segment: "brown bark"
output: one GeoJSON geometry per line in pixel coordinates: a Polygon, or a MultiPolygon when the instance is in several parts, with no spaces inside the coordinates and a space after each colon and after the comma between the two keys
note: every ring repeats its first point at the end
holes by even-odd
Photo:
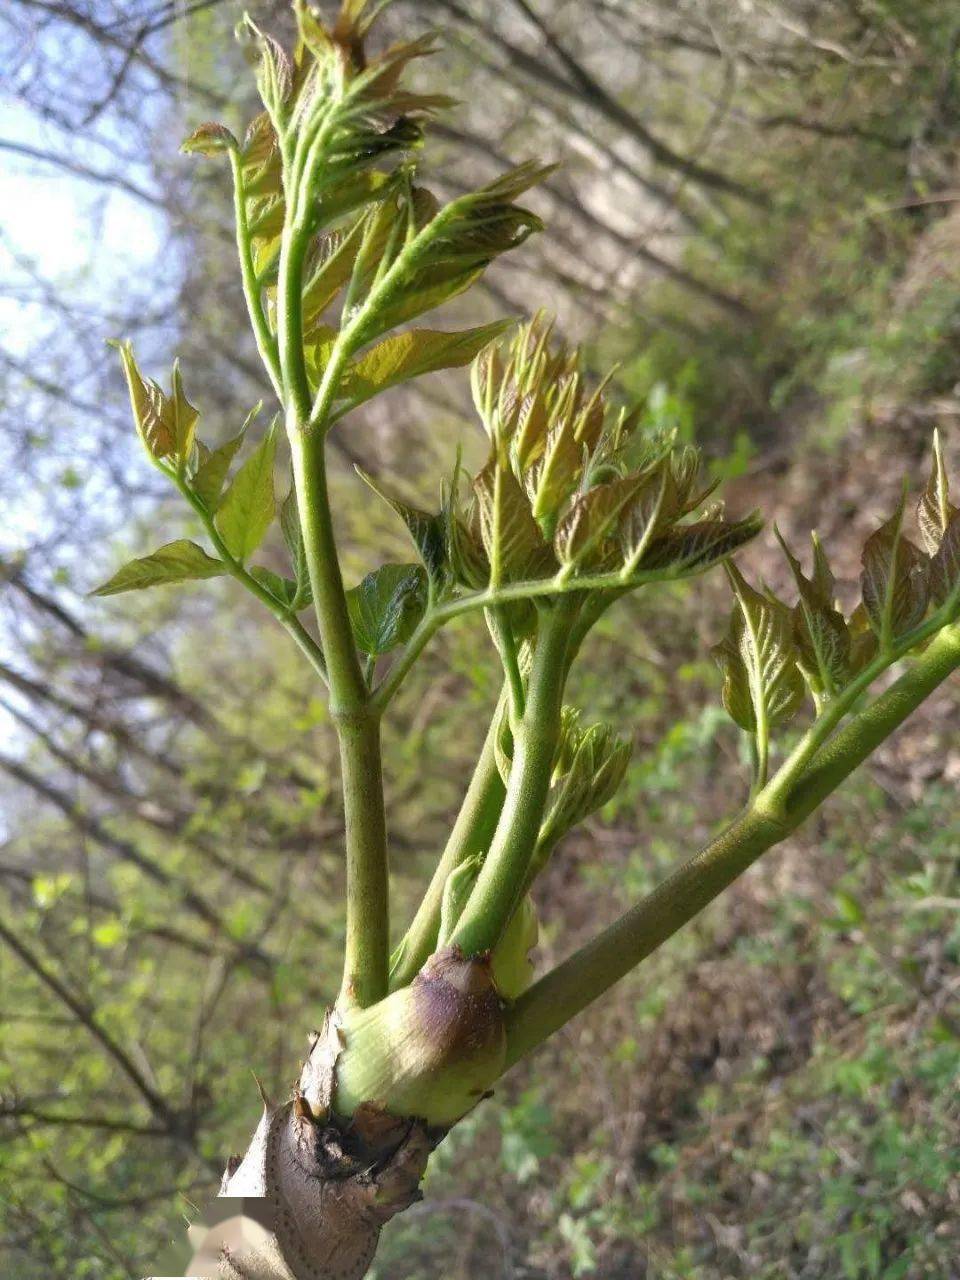
{"type": "Polygon", "coordinates": [[[337,1118],[331,1106],[336,1065],[342,1042],[338,1015],[328,1014],[322,1031],[313,1037],[311,1050],[292,1100],[275,1107],[264,1098],[264,1113],[245,1155],[229,1161],[218,1200],[190,1233],[200,1247],[190,1265],[190,1274],[226,1280],[362,1280],[371,1265],[384,1223],[420,1198],[419,1186],[430,1154],[445,1133],[414,1119],[399,1119],[371,1106],[362,1106],[348,1122],[337,1118]]]}

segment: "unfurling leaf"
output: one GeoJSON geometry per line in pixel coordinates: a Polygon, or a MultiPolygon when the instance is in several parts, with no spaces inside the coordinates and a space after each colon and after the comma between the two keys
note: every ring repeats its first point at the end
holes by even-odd
{"type": "Polygon", "coordinates": [[[451,500],[445,515],[446,555],[452,575],[457,583],[470,589],[478,590],[486,586],[489,580],[490,567],[479,530],[479,515],[475,520],[464,521],[456,511],[451,500]]]}
{"type": "Polygon", "coordinates": [[[228,570],[223,562],[208,555],[199,545],[187,540],[177,540],[164,546],[147,556],[135,559],[125,565],[108,581],[90,594],[106,596],[168,583],[205,579],[225,574],[228,570]]]}
{"type": "Polygon", "coordinates": [[[199,416],[198,412],[187,400],[183,390],[178,361],[174,364],[172,395],[168,397],[154,380],[144,379],[137,365],[130,342],[113,343],[118,349],[127,383],[136,429],[150,457],[156,461],[170,459],[184,467],[190,459],[196,426],[199,416]]]}
{"type": "Polygon", "coordinates": [[[274,482],[274,468],[276,449],[276,421],[274,421],[256,450],[241,466],[218,506],[215,519],[217,529],[231,555],[242,563],[259,547],[276,513],[274,482]]]}
{"type": "Polygon", "coordinates": [[[172,394],[168,404],[174,439],[174,452],[177,459],[184,463],[188,461],[192,451],[199,412],[187,399],[183,389],[179,363],[178,359],[174,364],[172,378],[172,394]]]}
{"type": "Polygon", "coordinates": [[[553,541],[558,558],[565,565],[598,568],[609,567],[618,549],[613,535],[624,511],[637,495],[642,482],[641,477],[630,476],[598,485],[577,496],[567,514],[560,521],[553,541]]]}
{"type": "Polygon", "coordinates": [[[927,552],[932,556],[936,552],[956,510],[949,500],[949,486],[940,443],[939,432],[935,430],[933,440],[933,458],[930,478],[918,505],[917,516],[922,539],[927,552]]]}
{"type": "Polygon", "coordinates": [[[428,232],[435,220],[437,225],[425,239],[405,278],[391,295],[391,302],[370,318],[369,339],[440,305],[468,287],[494,258],[517,247],[542,226],[541,220],[531,212],[511,203],[515,196],[539,182],[552,171],[552,167],[527,162],[516,167],[485,187],[458,198],[442,209],[425,225],[428,232]]]}
{"type": "Polygon", "coordinates": [[[357,467],[357,474],[377,495],[393,509],[403,522],[414,543],[435,590],[443,583],[446,567],[446,554],[444,520],[442,514],[433,515],[393,497],[383,490],[375,479],[357,467]]]}
{"type": "Polygon", "coordinates": [[[609,801],[620,786],[631,756],[631,743],[615,734],[611,727],[605,724],[594,724],[583,730],[576,724],[576,716],[565,716],[560,752],[554,764],[555,781],[545,819],[541,827],[532,874],[538,874],[554,847],[565,834],[609,801]]]}
{"type": "Polygon", "coordinates": [[[953,509],[937,549],[930,559],[928,580],[931,597],[938,606],[944,604],[950,599],[956,601],[960,586],[960,511],[953,509]]]}
{"type": "Polygon", "coordinates": [[[894,640],[909,631],[923,619],[928,599],[928,587],[926,557],[903,533],[904,499],[902,498],[894,515],[866,540],[862,554],[863,569],[861,579],[863,603],[870,622],[879,639],[881,649],[887,649],[894,640]]]}
{"type": "Polygon", "coordinates": [[[233,133],[224,125],[213,122],[208,122],[201,125],[182,142],[180,150],[185,153],[193,153],[205,156],[212,156],[230,151],[239,151],[240,145],[233,133]]]}
{"type": "Polygon", "coordinates": [[[617,534],[625,573],[630,574],[634,572],[654,538],[665,528],[675,511],[676,499],[672,470],[666,461],[644,475],[636,491],[622,513],[618,525],[617,534]]]}
{"type": "Polygon", "coordinates": [[[238,41],[255,49],[257,57],[256,81],[264,105],[273,117],[280,111],[290,94],[293,84],[293,66],[286,52],[274,37],[262,31],[248,15],[244,15],[236,30],[238,41]]]}
{"type": "Polygon", "coordinates": [[[262,406],[262,401],[252,410],[238,434],[211,451],[203,444],[198,445],[198,464],[189,482],[192,490],[209,511],[216,511],[231,464],[242,444],[249,425],[262,406]]]}
{"type": "Polygon", "coordinates": [[[534,422],[537,405],[535,400],[531,411],[522,412],[519,427],[517,445],[518,461],[524,469],[523,482],[531,501],[533,514],[545,533],[550,532],[556,524],[558,515],[580,480],[583,460],[582,452],[576,441],[572,424],[568,421],[560,421],[548,429],[538,449],[531,441],[530,423],[534,422]]]}
{"type": "Polygon", "coordinates": [[[385,654],[408,639],[423,616],[427,600],[426,574],[420,565],[400,564],[386,564],[366,576],[358,585],[347,592],[347,603],[356,643],[359,649],[374,657],[385,654]]]}
{"type": "Polygon", "coordinates": [[[776,528],[775,533],[790,567],[799,593],[799,600],[792,612],[794,637],[797,645],[800,666],[813,691],[831,696],[844,686],[849,676],[851,640],[847,624],[842,614],[835,608],[833,599],[834,579],[818,539],[813,535],[814,555],[813,579],[806,578],[797,560],[776,528]]]}
{"type": "Polygon", "coordinates": [[[712,651],[723,676],[722,702],[730,717],[744,730],[757,734],[761,746],[765,751],[768,729],[790,718],[802,703],[805,695],[805,684],[798,665],[790,612],[785,605],[753,590],[733,564],[727,564],[727,570],[737,599],[727,635],[712,651]]]}
{"type": "Polygon", "coordinates": [[[556,562],[533,517],[528,499],[511,472],[497,467],[491,460],[473,480],[482,542],[491,566],[491,578],[495,584],[545,576],[556,570],[556,562]]]}
{"type": "Polygon", "coordinates": [[[458,332],[446,332],[430,330],[411,330],[387,338],[360,356],[349,368],[341,385],[341,396],[353,406],[360,404],[387,388],[433,371],[466,365],[491,341],[509,325],[510,321],[501,321],[458,332]]]}
{"type": "Polygon", "coordinates": [[[677,576],[699,572],[725,559],[754,538],[762,529],[762,522],[758,514],[754,513],[740,520],[728,522],[714,519],[708,519],[685,525],[679,525],[653,540],[639,562],[637,568],[639,573],[668,570],[677,576]]]}

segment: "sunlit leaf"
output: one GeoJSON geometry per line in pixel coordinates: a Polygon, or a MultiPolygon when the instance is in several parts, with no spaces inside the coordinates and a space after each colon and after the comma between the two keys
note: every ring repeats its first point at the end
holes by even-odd
{"type": "Polygon", "coordinates": [[[168,402],[168,409],[174,441],[174,452],[179,461],[186,462],[191,454],[199,412],[187,399],[183,389],[179,361],[175,361],[172,378],[172,395],[168,402]]]}
{"type": "Polygon", "coordinates": [[[568,512],[559,523],[554,540],[557,555],[562,564],[600,567],[609,562],[611,553],[618,552],[613,536],[623,511],[636,495],[642,482],[637,476],[631,476],[596,486],[577,496],[568,512]]]}
{"type": "Polygon", "coordinates": [[[225,574],[228,568],[223,562],[208,555],[199,545],[187,540],[177,540],[164,546],[147,556],[135,559],[125,565],[110,579],[91,594],[106,596],[163,584],[210,578],[225,574]]]}
{"type": "Polygon", "coordinates": [[[531,511],[529,501],[510,470],[496,468],[495,462],[489,462],[473,480],[482,541],[494,575],[504,582],[542,576],[556,569],[556,562],[550,547],[545,541],[531,511]]]}
{"type": "Polygon", "coordinates": [[[894,639],[910,630],[922,620],[928,601],[928,585],[926,571],[926,557],[902,532],[905,499],[901,499],[895,514],[867,539],[863,549],[861,583],[863,603],[872,626],[885,650],[894,639]]]}
{"type": "Polygon", "coordinates": [[[663,464],[645,475],[621,513],[618,523],[617,534],[625,569],[631,571],[639,564],[654,538],[663,531],[676,509],[676,495],[672,471],[668,464],[663,464]]]}
{"type": "MultiPolygon", "coordinates": [[[[540,456],[528,468],[523,478],[526,489],[530,497],[534,516],[547,531],[555,524],[558,513],[579,481],[582,469],[582,453],[575,440],[572,425],[569,421],[560,421],[548,431],[543,441],[540,456]]],[[[524,428],[529,426],[528,420],[524,420],[524,428]]],[[[529,446],[529,431],[526,440],[529,446]]]]}
{"type": "Polygon", "coordinates": [[[276,422],[274,422],[255,451],[241,466],[219,504],[215,519],[217,528],[231,554],[241,562],[245,561],[260,545],[275,515],[274,467],[276,450],[276,422]]]}
{"type": "Polygon", "coordinates": [[[243,442],[249,424],[260,410],[262,404],[258,404],[248,416],[243,426],[238,434],[213,450],[200,446],[200,461],[190,481],[190,486],[210,512],[215,510],[218,503],[232,462],[243,442]]]}
{"type": "Polygon", "coordinates": [[[174,455],[176,441],[173,425],[164,411],[165,398],[158,384],[152,380],[144,379],[137,365],[130,341],[116,343],[127,383],[134,420],[139,435],[149,455],[157,461],[174,455]]]}
{"type": "Polygon", "coordinates": [[[341,387],[341,395],[354,406],[364,402],[385,389],[433,371],[463,366],[469,363],[477,353],[509,325],[510,321],[500,321],[458,332],[446,332],[430,330],[411,330],[387,338],[359,357],[349,368],[341,387]]]}
{"type": "Polygon", "coordinates": [[[257,53],[256,82],[264,105],[271,114],[276,114],[286,101],[293,87],[293,66],[287,54],[275,38],[262,30],[246,13],[237,27],[237,38],[257,53]]]}
{"type": "Polygon", "coordinates": [[[738,725],[747,731],[761,733],[792,716],[805,699],[805,685],[797,663],[797,652],[793,637],[790,612],[783,604],[760,594],[749,585],[734,565],[728,564],[727,568],[737,601],[727,635],[712,651],[724,677],[722,697],[724,707],[738,725]]]}

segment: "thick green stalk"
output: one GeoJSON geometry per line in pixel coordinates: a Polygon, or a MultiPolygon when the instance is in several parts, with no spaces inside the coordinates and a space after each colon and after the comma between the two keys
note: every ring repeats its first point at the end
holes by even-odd
{"type": "Polygon", "coordinates": [[[577,601],[562,601],[540,613],[539,628],[529,680],[523,717],[513,728],[513,757],[506,795],[494,838],[470,898],[450,941],[470,957],[492,949],[519,903],[528,867],[535,850],[546,801],[560,729],[562,697],[567,668],[566,654],[577,601]]]}
{"type": "Polygon", "coordinates": [[[465,797],[441,858],[403,942],[403,951],[390,983],[392,991],[407,985],[417,974],[437,944],[444,887],[450,873],[467,858],[490,848],[504,800],[505,788],[497,766],[495,746],[503,703],[501,695],[465,797]]]}
{"type": "MultiPolygon", "coordinates": [[[[508,1065],[516,1062],[600,996],[689,921],[761,855],[789,834],[960,665],[960,627],[946,627],[901,678],[835,735],[816,756],[809,768],[772,807],[764,803],[764,791],[721,835],[679,867],[648,896],[597,937],[532,986],[508,1011],[508,1065]]],[[[769,789],[778,787],[775,776],[769,789]]]]}
{"type": "Polygon", "coordinates": [[[344,971],[340,1002],[365,1007],[386,995],[388,980],[389,930],[389,898],[386,829],[382,775],[379,713],[372,707],[353,638],[336,547],[327,491],[323,437],[319,434],[306,435],[296,425],[290,432],[296,490],[311,584],[330,688],[330,711],[340,742],[347,863],[347,917],[344,971]]]}
{"type": "Polygon", "coordinates": [[[389,953],[389,888],[379,711],[374,708],[355,645],[345,595],[330,509],[324,453],[323,423],[310,423],[311,395],[304,354],[302,280],[310,229],[309,222],[315,172],[321,163],[327,125],[325,121],[303,161],[303,170],[286,165],[287,211],[279,255],[277,325],[279,360],[300,523],[330,691],[330,711],[339,739],[346,841],[346,939],[340,1004],[368,1007],[387,993],[389,953]]]}

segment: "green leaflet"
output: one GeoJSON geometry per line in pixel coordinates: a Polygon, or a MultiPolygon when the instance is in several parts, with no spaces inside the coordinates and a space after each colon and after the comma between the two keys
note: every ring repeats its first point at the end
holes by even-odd
{"type": "Polygon", "coordinates": [[[197,544],[187,540],[178,540],[163,546],[151,554],[131,561],[125,565],[110,579],[91,593],[98,596],[106,596],[168,583],[205,579],[226,574],[227,568],[223,562],[210,556],[197,544]]]}
{"type": "Polygon", "coordinates": [[[686,525],[679,525],[653,540],[639,561],[638,568],[640,572],[669,569],[676,571],[677,575],[699,571],[723,560],[755,537],[762,527],[762,521],[756,512],[740,520],[729,522],[713,519],[706,519],[686,525]]]}
{"type": "Polygon", "coordinates": [[[371,318],[367,339],[372,338],[440,305],[468,287],[494,258],[517,247],[542,227],[541,220],[531,212],[512,203],[513,198],[547,177],[553,167],[527,162],[517,166],[483,188],[456,199],[440,211],[426,226],[428,232],[435,222],[434,234],[424,241],[404,278],[392,292],[389,302],[371,318]]]}
{"type": "Polygon", "coordinates": [[[247,416],[239,433],[212,451],[198,441],[198,462],[189,482],[191,489],[210,512],[216,509],[231,465],[245,438],[247,430],[262,408],[262,400],[253,407],[247,416]]]}
{"type": "Polygon", "coordinates": [[[239,469],[218,507],[215,518],[216,527],[230,553],[242,563],[258,548],[275,516],[274,467],[277,441],[275,420],[254,452],[239,469]]]}
{"type": "Polygon", "coordinates": [[[799,600],[792,613],[794,638],[797,646],[800,665],[813,691],[831,696],[846,684],[850,672],[851,640],[847,622],[833,604],[834,579],[820,544],[814,534],[814,568],[812,580],[805,577],[798,559],[794,557],[779,531],[774,530],[792,572],[799,594],[799,600]]]}
{"type": "Polygon", "coordinates": [[[771,727],[790,718],[804,701],[805,685],[797,663],[798,653],[794,642],[790,613],[786,606],[759,593],[749,586],[735,566],[727,564],[727,570],[737,600],[727,635],[712,651],[724,677],[722,697],[724,707],[740,727],[756,734],[762,750],[766,749],[767,733],[771,727]]]}
{"type": "Polygon", "coordinates": [[[355,587],[346,593],[348,609],[356,643],[359,649],[374,657],[384,654],[407,640],[424,614],[427,596],[425,572],[420,565],[402,564],[384,564],[369,574],[355,587]]]}
{"type": "Polygon", "coordinates": [[[490,461],[473,480],[482,541],[491,565],[491,580],[494,584],[544,576],[557,569],[553,554],[543,537],[531,511],[528,499],[511,472],[497,467],[495,461],[490,461]]]}
{"type": "Polygon", "coordinates": [[[360,218],[348,232],[334,231],[316,239],[305,266],[305,284],[303,290],[303,320],[306,337],[311,336],[311,327],[349,280],[364,233],[366,218],[360,218]]]}
{"type": "Polygon", "coordinates": [[[443,514],[434,515],[407,504],[387,493],[372,476],[357,467],[357,474],[377,495],[392,508],[404,523],[413,541],[435,589],[440,586],[445,576],[447,555],[443,514]]]}
{"type": "Polygon", "coordinates": [[[673,513],[676,499],[672,471],[668,461],[643,474],[638,488],[622,513],[618,524],[617,535],[625,570],[633,573],[654,538],[667,526],[673,513]]]}
{"type": "Polygon", "coordinates": [[[462,331],[410,330],[387,338],[360,356],[348,369],[340,390],[340,396],[353,407],[363,403],[385,389],[433,371],[466,365],[491,341],[505,330],[511,321],[500,321],[462,331]]]}
{"type": "Polygon", "coordinates": [[[909,631],[922,620],[928,603],[928,584],[926,570],[926,557],[902,532],[905,500],[901,498],[896,513],[866,541],[863,549],[861,583],[863,604],[871,625],[878,637],[882,650],[888,648],[895,639],[909,631]]]}
{"type": "Polygon", "coordinates": [[[630,476],[596,486],[579,495],[574,501],[569,511],[560,521],[554,539],[554,546],[561,564],[572,566],[603,567],[610,558],[610,550],[616,550],[612,535],[625,509],[637,494],[642,482],[641,477],[630,476]]]}

